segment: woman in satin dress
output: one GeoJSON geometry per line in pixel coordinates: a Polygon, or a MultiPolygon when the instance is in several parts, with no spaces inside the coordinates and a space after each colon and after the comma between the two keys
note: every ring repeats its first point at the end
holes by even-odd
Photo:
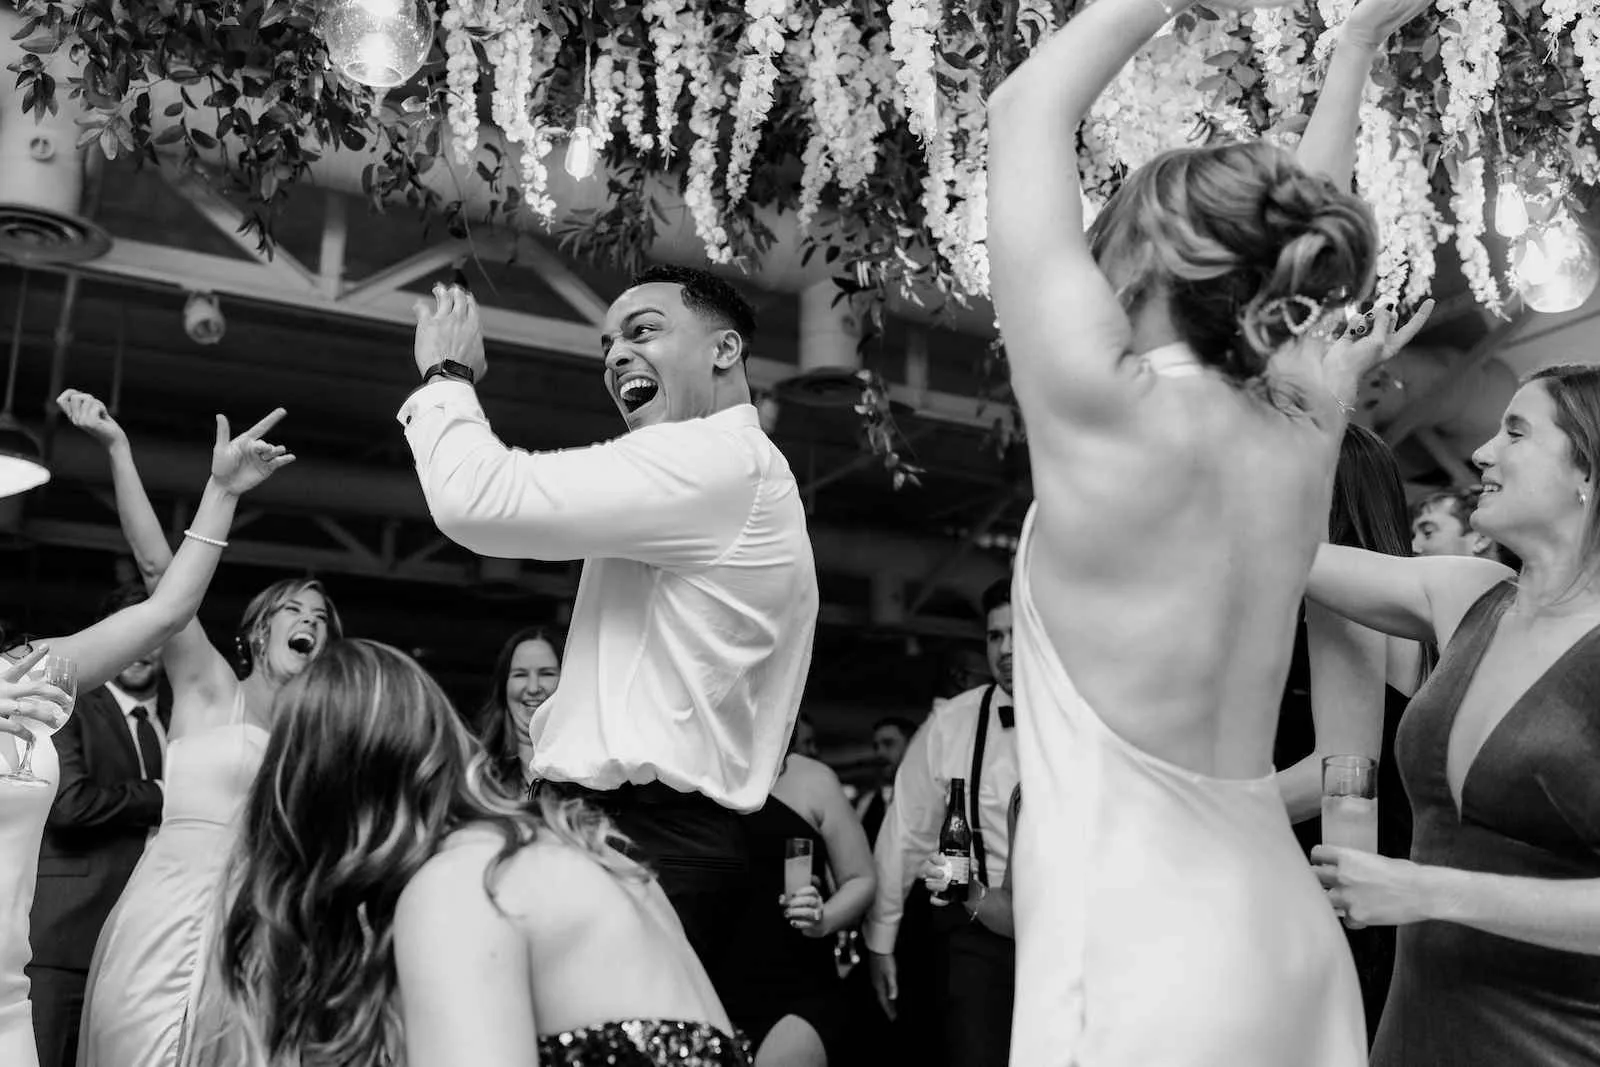
{"type": "MultiPolygon", "coordinates": [[[[8,1067],[38,1067],[25,969],[30,957],[28,919],[35,889],[38,858],[44,826],[59,783],[59,769],[50,732],[27,724],[8,701],[27,695],[17,681],[46,652],[73,660],[80,692],[96,687],[115,677],[128,662],[164,643],[192,620],[219,561],[239,496],[294,459],[284,449],[259,440],[283,415],[281,409],[237,438],[229,439],[226,420],[219,417],[211,475],[184,543],[172,560],[167,579],[148,600],[129,607],[74,635],[38,642],[16,660],[6,657],[0,694],[0,715],[11,725],[28,729],[34,736],[32,764],[35,775],[48,781],[45,788],[0,781],[0,1063],[8,1067]]],[[[0,728],[0,774],[14,769],[18,756],[14,728],[0,728]]],[[[43,695],[33,686],[30,700],[45,695],[58,702],[66,700],[59,690],[43,695]]]]}
{"type": "MultiPolygon", "coordinates": [[[[338,617],[318,582],[292,578],[270,586],[251,601],[241,624],[237,650],[244,663],[243,680],[194,619],[162,647],[162,658],[174,696],[165,773],[163,819],[100,934],[89,975],[79,1042],[79,1067],[171,1067],[184,1062],[203,957],[216,909],[222,868],[236,832],[235,817],[261,759],[274,695],[286,680],[301,671],[339,631],[338,617]]],[[[125,434],[99,401],[84,392],[68,391],[58,401],[72,422],[108,449],[122,529],[153,597],[165,587],[173,557],[140,480],[125,434]]]]}
{"type": "Polygon", "coordinates": [[[263,765],[248,800],[228,880],[232,896],[220,936],[196,1044],[203,1067],[262,1067],[269,1063],[335,1063],[348,1067],[514,1067],[609,1064],[619,1067],[747,1067],[745,1043],[736,1035],[667,898],[649,872],[622,854],[609,822],[580,803],[543,794],[525,806],[499,784],[489,759],[433,680],[408,656],[374,641],[338,641],[284,690],[263,765]]]}
{"type": "MultiPolygon", "coordinates": [[[[1326,527],[1336,453],[1360,376],[1420,327],[1420,319],[1390,337],[1394,316],[1380,312],[1374,332],[1331,339],[1371,287],[1379,245],[1369,209],[1349,191],[1360,102],[1378,46],[1426,0],[1361,0],[1340,29],[1322,93],[1296,155],[1266,144],[1225,144],[1167,152],[1129,175],[1085,236],[1076,133],[1098,95],[1188,0],[1098,0],[1078,12],[989,96],[988,247],[994,301],[1029,439],[1036,500],[1023,529],[1013,580],[1017,740],[1024,805],[1015,846],[1016,1001],[1011,1062],[1018,1067],[1285,1067],[1359,1067],[1367,1059],[1362,1010],[1351,954],[1291,831],[1272,773],[1273,734],[1307,572],[1326,527]]],[[[1184,48],[1180,35],[1154,47],[1184,48]]]]}

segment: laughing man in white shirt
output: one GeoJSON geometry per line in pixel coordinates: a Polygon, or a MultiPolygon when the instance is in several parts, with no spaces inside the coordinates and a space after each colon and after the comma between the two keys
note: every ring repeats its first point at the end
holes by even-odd
{"type": "Polygon", "coordinates": [[[726,975],[718,923],[741,898],[747,856],[738,815],[762,807],[782,764],[809,666],[818,602],[814,564],[798,488],[786,460],[761,429],[743,369],[755,323],[749,304],[726,283],[701,271],[658,266],[645,272],[612,304],[603,327],[604,381],[630,432],[589,448],[534,453],[508,448],[491,432],[472,385],[487,370],[475,300],[461,288],[436,287],[432,306],[419,301],[415,356],[424,382],[399,412],[432,516],[443,534],[476,553],[492,557],[585,562],[570,627],[561,685],[530,722],[533,776],[549,788],[585,797],[609,813],[655,870],[715,984],[726,975]]]}

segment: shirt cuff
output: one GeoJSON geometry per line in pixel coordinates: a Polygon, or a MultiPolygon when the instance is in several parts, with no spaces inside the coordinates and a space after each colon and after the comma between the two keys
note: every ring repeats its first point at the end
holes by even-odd
{"type": "Polygon", "coordinates": [[[863,928],[863,939],[869,951],[882,955],[893,955],[897,938],[898,923],[892,924],[868,919],[863,928]]]}
{"type": "Polygon", "coordinates": [[[473,386],[458,380],[437,378],[432,381],[421,385],[410,394],[397,413],[396,419],[402,427],[408,427],[418,412],[426,407],[447,407],[453,402],[465,401],[476,407],[476,394],[473,386]]]}

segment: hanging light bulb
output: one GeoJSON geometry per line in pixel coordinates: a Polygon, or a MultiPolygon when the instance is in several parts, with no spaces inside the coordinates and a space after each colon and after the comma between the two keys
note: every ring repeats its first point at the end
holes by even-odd
{"type": "Polygon", "coordinates": [[[1545,285],[1552,275],[1552,269],[1548,258],[1541,246],[1539,235],[1529,235],[1525,243],[1521,257],[1517,260],[1516,267],[1519,284],[1524,287],[1545,285]]]}
{"type": "Polygon", "coordinates": [[[594,128],[595,118],[590,104],[586,101],[579,106],[569,138],[564,160],[564,167],[567,173],[577,180],[582,180],[591,176],[595,170],[597,154],[596,135],[594,128]]]}
{"type": "Polygon", "coordinates": [[[387,88],[403,84],[416,74],[425,60],[434,40],[434,10],[430,0],[329,0],[324,7],[319,28],[334,66],[352,80],[377,88],[387,88]]]}
{"type": "Polygon", "coordinates": [[[1499,235],[1509,238],[1521,237],[1528,230],[1529,224],[1528,206],[1521,190],[1516,181],[1514,170],[1508,166],[1502,166],[1497,175],[1497,192],[1495,206],[1495,229],[1499,235]]]}
{"type": "Polygon", "coordinates": [[[1562,211],[1545,231],[1539,242],[1545,263],[1544,271],[1536,270],[1532,279],[1520,268],[1522,296],[1530,309],[1544,313],[1556,313],[1574,310],[1587,302],[1600,282],[1600,258],[1590,237],[1572,216],[1562,211]]]}

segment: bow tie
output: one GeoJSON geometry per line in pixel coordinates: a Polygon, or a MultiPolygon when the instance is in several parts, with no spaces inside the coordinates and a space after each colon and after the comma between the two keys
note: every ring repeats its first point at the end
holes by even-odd
{"type": "Polygon", "coordinates": [[[996,707],[1001,727],[1008,730],[1013,728],[1015,724],[1015,719],[1014,706],[1010,705],[996,707]]]}

